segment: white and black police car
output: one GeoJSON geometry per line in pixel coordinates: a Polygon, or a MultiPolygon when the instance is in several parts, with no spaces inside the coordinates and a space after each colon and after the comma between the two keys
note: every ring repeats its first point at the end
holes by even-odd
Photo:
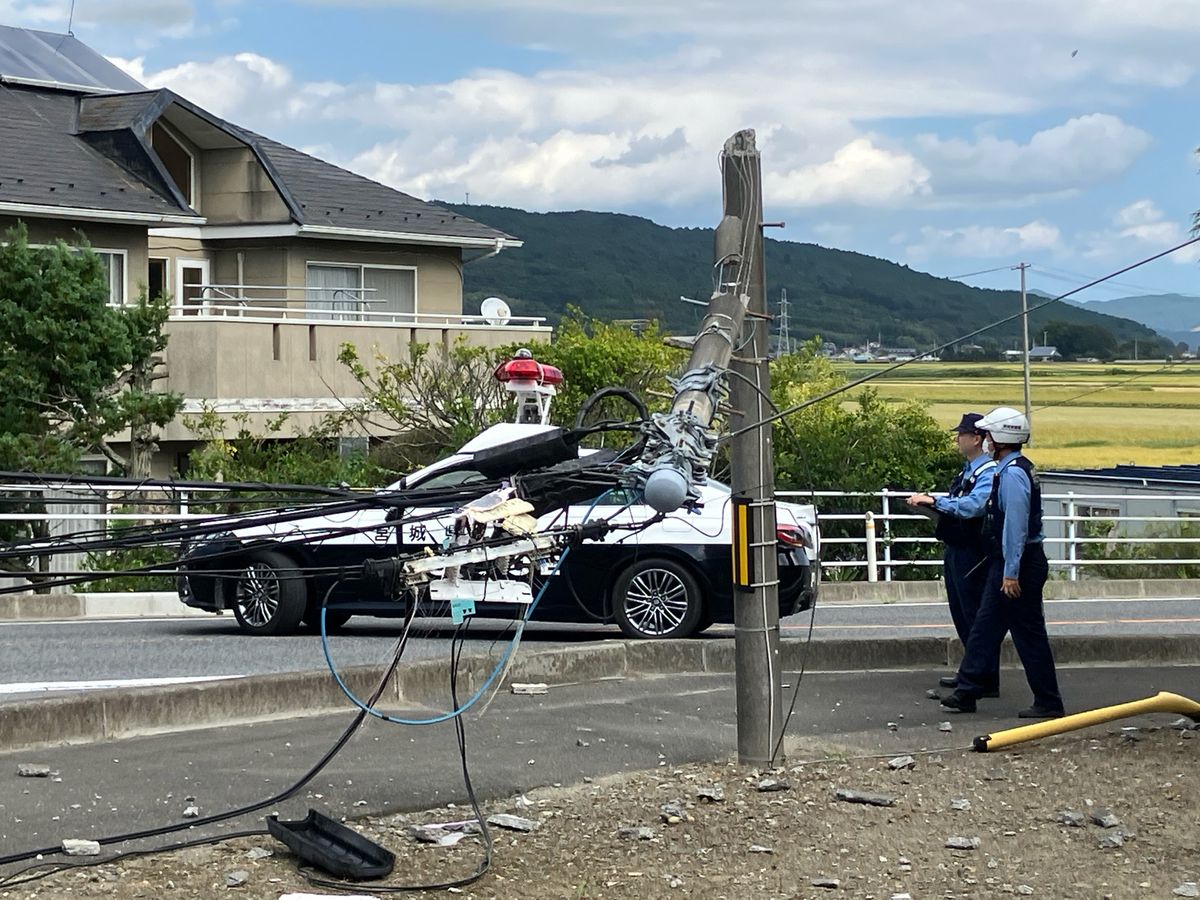
{"type": "MultiPolygon", "coordinates": [[[[231,610],[243,632],[258,635],[283,635],[318,624],[322,602],[327,603],[326,626],[337,629],[353,616],[400,617],[406,609],[380,582],[363,578],[339,579],[335,572],[361,570],[364,563],[441,546],[458,509],[421,506],[418,501],[397,511],[382,507],[234,530],[200,540],[187,548],[177,591],[186,606],[218,613],[231,610]]],[[[703,489],[699,512],[678,511],[640,530],[614,530],[603,540],[574,546],[556,573],[548,568],[534,576],[548,580],[532,618],[537,621],[617,624],[626,635],[637,638],[681,638],[701,632],[713,624],[733,622],[730,490],[711,479],[703,489]]],[[[777,503],[780,616],[806,611],[813,604],[818,585],[819,535],[814,506],[777,503]]],[[[442,489],[492,483],[474,464],[476,453],[552,429],[547,423],[548,403],[541,404],[540,423],[500,423],[484,431],[452,455],[410,475],[384,490],[404,492],[442,489]]],[[[607,517],[615,525],[636,526],[653,518],[656,512],[619,490],[541,517],[539,528],[607,517]]],[[[520,357],[508,366],[533,363],[543,396],[562,380],[557,370],[520,357]]],[[[479,616],[501,617],[523,614],[526,605],[489,600],[479,616]]],[[[418,599],[420,615],[449,615],[446,605],[418,599]]],[[[503,365],[497,377],[511,376],[519,393],[521,369],[505,373],[503,365]]]]}

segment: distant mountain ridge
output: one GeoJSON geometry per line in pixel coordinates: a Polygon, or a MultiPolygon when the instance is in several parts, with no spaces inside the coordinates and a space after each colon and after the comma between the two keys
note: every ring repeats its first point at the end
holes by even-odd
{"type": "Polygon", "coordinates": [[[1200,296],[1194,296],[1172,293],[1168,294],[1142,295],[1079,303],[1080,307],[1133,320],[1154,329],[1174,342],[1183,342],[1195,349],[1200,342],[1200,333],[1192,332],[1193,328],[1200,326],[1200,296]]]}
{"type": "MultiPolygon", "coordinates": [[[[464,267],[464,290],[470,306],[493,294],[509,299],[516,315],[544,315],[555,321],[572,305],[599,319],[657,319],[669,330],[691,332],[704,312],[677,299],[682,296],[706,300],[712,291],[713,229],[665,227],[633,215],[599,212],[534,213],[512,208],[442,203],[447,207],[522,239],[525,246],[464,267]]],[[[1020,337],[1020,293],[976,288],[870,256],[808,244],[766,240],[767,293],[772,312],[778,311],[781,290],[788,291],[791,337],[806,338],[817,334],[842,346],[880,339],[886,345],[928,348],[959,339],[988,323],[1016,314],[1018,318],[972,340],[996,347],[1017,347],[1020,337]]],[[[1031,330],[1056,320],[1105,326],[1121,341],[1140,340],[1149,355],[1156,344],[1168,353],[1166,342],[1145,325],[1057,301],[1047,304],[1041,298],[1031,299],[1031,330]]]]}

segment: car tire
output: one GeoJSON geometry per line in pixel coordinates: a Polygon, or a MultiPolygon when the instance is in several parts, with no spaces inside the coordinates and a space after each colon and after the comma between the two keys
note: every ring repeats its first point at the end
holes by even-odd
{"type": "Polygon", "coordinates": [[[240,628],[246,633],[258,636],[277,636],[295,633],[306,610],[307,593],[305,580],[292,559],[279,551],[261,550],[247,555],[245,568],[234,578],[230,605],[240,628]]]}
{"type": "MultiPolygon", "coordinates": [[[[326,633],[332,633],[343,628],[353,615],[353,613],[330,608],[326,612],[326,633]]],[[[302,622],[306,630],[319,634],[321,625],[321,610],[319,606],[305,612],[302,622]]]]}
{"type": "Polygon", "coordinates": [[[614,586],[612,601],[613,616],[622,631],[631,638],[650,639],[685,638],[696,632],[702,621],[704,610],[704,601],[697,579],[687,568],[671,560],[660,558],[645,558],[637,561],[622,573],[614,586]]]}

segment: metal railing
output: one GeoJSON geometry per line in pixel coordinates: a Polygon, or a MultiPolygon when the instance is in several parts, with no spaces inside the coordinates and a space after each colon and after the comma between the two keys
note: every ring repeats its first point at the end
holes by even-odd
{"type": "MultiPolygon", "coordinates": [[[[1139,567],[1200,566],[1200,493],[1043,493],[1045,545],[1050,565],[1074,581],[1107,567],[1109,573],[1139,567]],[[1121,548],[1138,548],[1122,555],[1121,548]]],[[[823,571],[829,581],[864,576],[869,581],[893,581],[906,569],[924,571],[935,578],[942,566],[940,546],[928,517],[910,511],[904,503],[912,491],[885,490],[874,492],[779,492],[778,499],[817,506],[823,571]],[[852,503],[860,507],[860,511],[834,512],[852,503]]],[[[55,484],[49,481],[40,485],[0,485],[0,523],[40,522],[48,534],[60,537],[107,528],[114,524],[203,520],[214,514],[195,512],[195,505],[203,505],[207,490],[166,490],[162,487],[121,489],[90,483],[55,484]],[[50,499],[45,512],[15,510],[13,504],[33,493],[50,499]]],[[[61,563],[82,563],[81,556],[61,563]]]]}
{"type": "Polygon", "coordinates": [[[389,298],[375,296],[377,288],[328,288],[293,285],[242,285],[204,284],[188,286],[190,290],[199,291],[199,297],[193,300],[177,300],[171,307],[170,316],[173,321],[186,321],[198,318],[247,319],[270,322],[299,322],[313,324],[391,325],[404,327],[518,328],[542,327],[546,317],[508,316],[498,323],[478,314],[451,314],[371,310],[369,306],[387,303],[389,298]],[[247,292],[266,292],[272,296],[256,295],[247,292]],[[314,293],[320,298],[314,302],[314,293]]]}
{"type": "MultiPolygon", "coordinates": [[[[1044,544],[1050,567],[1064,571],[1070,581],[1080,580],[1090,567],[1200,566],[1200,494],[1156,493],[1043,493],[1044,544]],[[1100,546],[1110,550],[1124,546],[1143,548],[1137,555],[1094,554],[1087,549],[1100,546]],[[1162,556],[1152,548],[1162,545],[1170,549],[1184,548],[1184,552],[1162,556]],[[1177,536],[1154,533],[1163,526],[1179,528],[1177,536]],[[1105,534],[1094,533],[1105,525],[1105,534]],[[1171,514],[1160,514],[1165,507],[1171,514]]],[[[837,491],[779,492],[778,499],[816,505],[822,530],[822,569],[836,580],[841,572],[864,571],[867,581],[893,581],[899,570],[910,567],[931,570],[931,575],[943,567],[939,544],[928,516],[912,512],[904,501],[916,491],[883,490],[875,492],[841,492],[837,491]],[[838,499],[873,507],[859,512],[828,512],[838,499]],[[926,523],[916,534],[896,533],[898,523],[926,523]],[[830,552],[835,547],[861,548],[861,552],[850,554],[830,552]]]]}

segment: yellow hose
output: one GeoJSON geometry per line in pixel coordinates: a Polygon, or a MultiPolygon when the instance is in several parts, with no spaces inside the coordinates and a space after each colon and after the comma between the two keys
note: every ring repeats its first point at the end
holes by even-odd
{"type": "Polygon", "coordinates": [[[1161,692],[1153,697],[1097,709],[1010,729],[993,734],[976,737],[973,742],[973,749],[977,752],[989,752],[1018,744],[1136,715],[1158,712],[1179,713],[1200,722],[1200,704],[1180,695],[1168,692],[1161,692]]]}

